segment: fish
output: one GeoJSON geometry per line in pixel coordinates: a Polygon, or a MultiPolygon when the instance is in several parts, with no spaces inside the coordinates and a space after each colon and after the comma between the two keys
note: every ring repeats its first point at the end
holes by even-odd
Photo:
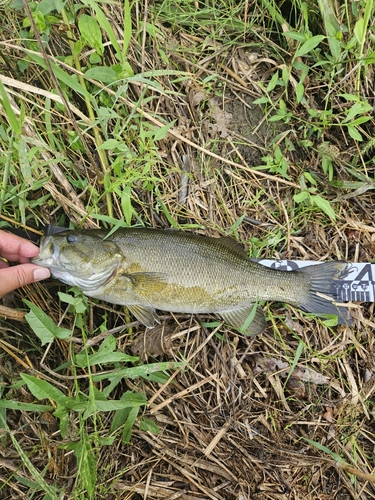
{"type": "Polygon", "coordinates": [[[337,296],[333,284],[345,271],[346,263],[338,261],[308,266],[296,271],[285,271],[268,268],[249,259],[242,246],[232,238],[227,236],[216,238],[190,232],[139,227],[120,228],[111,234],[105,229],[69,230],[41,238],[40,254],[32,259],[32,263],[49,268],[53,276],[67,285],[76,286],[87,296],[111,303],[125,306],[146,328],[153,328],[159,321],[156,310],[195,314],[218,314],[226,324],[247,335],[261,333],[266,327],[265,315],[259,302],[272,301],[286,303],[316,315],[337,315],[339,325],[350,321],[345,307],[336,305],[337,296]]]}

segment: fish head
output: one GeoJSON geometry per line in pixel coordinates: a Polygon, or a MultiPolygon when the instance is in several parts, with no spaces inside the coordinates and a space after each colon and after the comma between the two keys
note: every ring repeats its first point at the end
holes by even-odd
{"type": "Polygon", "coordinates": [[[78,231],[65,231],[50,236],[46,236],[41,239],[40,252],[38,256],[32,259],[33,263],[50,269],[53,276],[65,283],[72,286],[76,285],[85,292],[96,290],[106,283],[116,272],[120,265],[123,259],[122,253],[114,242],[103,238],[103,234],[96,234],[92,232],[78,231]]]}

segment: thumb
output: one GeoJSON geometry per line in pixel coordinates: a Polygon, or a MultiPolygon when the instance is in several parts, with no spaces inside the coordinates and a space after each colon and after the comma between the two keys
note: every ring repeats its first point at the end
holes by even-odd
{"type": "Polygon", "coordinates": [[[28,263],[15,266],[8,267],[0,270],[0,297],[15,289],[26,285],[30,283],[48,278],[50,275],[50,270],[30,263],[28,263]]]}

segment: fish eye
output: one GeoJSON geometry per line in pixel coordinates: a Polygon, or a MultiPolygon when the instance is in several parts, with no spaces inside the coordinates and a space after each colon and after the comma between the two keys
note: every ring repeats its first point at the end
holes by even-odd
{"type": "Polygon", "coordinates": [[[67,242],[70,243],[75,243],[77,240],[76,236],[75,236],[72,234],[68,234],[66,237],[67,242]]]}

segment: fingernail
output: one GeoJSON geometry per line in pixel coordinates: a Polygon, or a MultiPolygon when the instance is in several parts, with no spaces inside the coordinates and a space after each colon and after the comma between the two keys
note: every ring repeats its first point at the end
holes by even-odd
{"type": "Polygon", "coordinates": [[[48,268],[39,267],[33,271],[33,275],[34,281],[40,281],[46,279],[50,277],[50,272],[48,268]]]}

